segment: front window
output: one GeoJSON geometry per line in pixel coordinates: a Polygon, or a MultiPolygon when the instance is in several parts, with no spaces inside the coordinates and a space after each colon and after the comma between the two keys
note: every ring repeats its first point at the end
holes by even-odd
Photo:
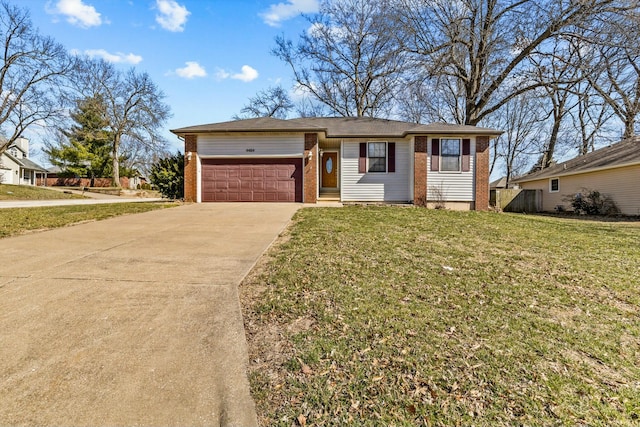
{"type": "Polygon", "coordinates": [[[460,139],[441,139],[441,164],[440,171],[460,171],[461,148],[460,139]]]}
{"type": "Polygon", "coordinates": [[[558,192],[559,190],[559,179],[557,178],[555,178],[550,180],[550,192],[558,192]]]}
{"type": "Polygon", "coordinates": [[[23,169],[23,179],[26,180],[30,180],[31,176],[31,174],[29,170],[23,169]]]}
{"type": "Polygon", "coordinates": [[[386,172],[387,159],[386,146],[386,142],[368,142],[368,172],[386,172]]]}

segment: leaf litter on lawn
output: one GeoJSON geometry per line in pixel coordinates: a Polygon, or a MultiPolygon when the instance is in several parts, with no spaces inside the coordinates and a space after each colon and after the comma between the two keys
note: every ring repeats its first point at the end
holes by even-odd
{"type": "Polygon", "coordinates": [[[633,304],[640,282],[630,267],[640,261],[637,246],[640,229],[620,225],[529,216],[382,207],[349,207],[340,209],[303,209],[297,213],[290,228],[241,287],[250,351],[252,388],[263,425],[350,425],[635,425],[640,411],[639,308],[633,304]],[[611,272],[606,268],[608,263],[622,267],[611,272]],[[594,250],[606,255],[606,261],[593,254],[594,250]]]}

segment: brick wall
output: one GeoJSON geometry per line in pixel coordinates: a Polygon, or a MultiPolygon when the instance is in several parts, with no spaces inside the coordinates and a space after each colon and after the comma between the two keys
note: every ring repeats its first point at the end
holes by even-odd
{"type": "Polygon", "coordinates": [[[187,202],[197,202],[197,135],[185,135],[185,142],[184,175],[184,200],[187,202]],[[188,153],[191,152],[191,160],[188,159],[188,153]]]}
{"type": "Polygon", "coordinates": [[[475,193],[475,210],[481,211],[485,211],[489,209],[489,197],[490,193],[489,188],[489,136],[478,136],[476,140],[475,180],[476,184],[475,193]]]}
{"type": "MultiPolygon", "coordinates": [[[[39,175],[36,181],[36,185],[73,187],[91,187],[91,178],[58,177],[47,177],[45,184],[44,175],[39,175]]],[[[98,187],[102,188],[109,187],[113,187],[113,182],[112,178],[94,178],[93,187],[98,187]]],[[[120,177],[120,183],[121,187],[126,189],[129,188],[129,177],[120,177]]]]}
{"type": "Polygon", "coordinates": [[[427,198],[427,144],[428,138],[425,136],[416,136],[414,143],[414,204],[420,206],[426,206],[427,198]]]}
{"type": "Polygon", "coordinates": [[[304,165],[304,190],[303,199],[304,203],[317,203],[317,191],[318,187],[317,176],[318,154],[318,135],[315,133],[306,133],[305,138],[304,157],[303,161],[304,165]],[[309,158],[309,153],[313,154],[310,160],[309,158]]]}

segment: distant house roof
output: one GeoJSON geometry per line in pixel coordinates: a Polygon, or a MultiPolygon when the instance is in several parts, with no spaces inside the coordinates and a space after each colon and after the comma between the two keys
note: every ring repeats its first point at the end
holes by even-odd
{"type": "Polygon", "coordinates": [[[50,174],[57,174],[63,172],[63,170],[58,166],[53,166],[49,168],[48,167],[47,172],[50,174]]]}
{"type": "Polygon", "coordinates": [[[438,123],[424,125],[400,121],[363,117],[329,117],[301,118],[285,120],[267,117],[185,127],[171,130],[174,134],[181,135],[199,133],[255,132],[325,132],[328,138],[353,137],[403,137],[413,134],[467,134],[497,136],[502,132],[493,129],[464,125],[458,125],[438,123]]]}
{"type": "Polygon", "coordinates": [[[636,136],[600,149],[539,171],[532,173],[511,181],[512,182],[524,182],[566,175],[570,175],[626,166],[640,164],[640,137],[636,136]]]}
{"type": "Polygon", "coordinates": [[[502,188],[506,188],[507,184],[507,179],[506,177],[502,177],[490,183],[490,187],[491,189],[502,188]]]}

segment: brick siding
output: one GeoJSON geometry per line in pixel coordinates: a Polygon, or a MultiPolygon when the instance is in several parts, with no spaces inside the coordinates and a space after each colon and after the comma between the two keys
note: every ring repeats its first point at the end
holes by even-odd
{"type": "Polygon", "coordinates": [[[184,200],[187,202],[197,202],[197,135],[185,135],[185,147],[184,170],[184,200]],[[190,161],[188,158],[188,153],[192,153],[190,161]]]}
{"type": "Polygon", "coordinates": [[[306,133],[305,138],[304,157],[303,161],[304,165],[304,186],[303,199],[304,203],[317,203],[317,194],[318,184],[317,180],[318,150],[318,135],[315,133],[306,133]],[[310,160],[309,158],[309,153],[313,154],[310,160]]]}
{"type": "Polygon", "coordinates": [[[489,197],[490,193],[489,188],[489,136],[477,136],[476,141],[475,179],[476,184],[475,193],[475,210],[480,211],[485,211],[489,209],[489,197]]]}
{"type": "Polygon", "coordinates": [[[414,143],[414,204],[420,206],[426,206],[427,200],[427,144],[428,138],[425,136],[416,136],[414,143]]]}

